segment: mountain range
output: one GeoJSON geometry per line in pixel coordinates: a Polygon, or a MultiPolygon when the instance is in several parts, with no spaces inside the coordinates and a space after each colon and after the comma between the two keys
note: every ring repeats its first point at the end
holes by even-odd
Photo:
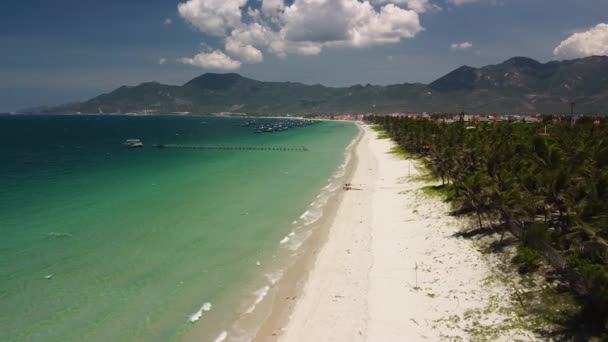
{"type": "Polygon", "coordinates": [[[384,86],[372,85],[356,85],[349,87],[330,87],[289,82],[266,82],[250,79],[234,73],[224,74],[207,73],[180,86],[151,82],[133,86],[124,86],[84,102],[43,109],[43,113],[113,113],[146,112],[160,113],[187,112],[204,114],[218,112],[234,112],[254,114],[303,114],[423,112],[524,113],[570,113],[570,102],[576,102],[576,113],[608,113],[608,56],[594,56],[580,59],[542,63],[526,57],[514,57],[502,63],[478,68],[463,66],[429,84],[407,83],[384,86]]]}

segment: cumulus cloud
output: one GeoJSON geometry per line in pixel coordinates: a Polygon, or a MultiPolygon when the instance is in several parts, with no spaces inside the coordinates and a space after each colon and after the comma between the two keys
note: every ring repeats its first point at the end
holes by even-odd
{"type": "Polygon", "coordinates": [[[479,2],[481,0],[448,0],[448,3],[458,6],[467,4],[479,2]]]}
{"type": "Polygon", "coordinates": [[[456,50],[464,50],[469,49],[473,47],[473,45],[471,42],[465,41],[466,42],[458,43],[454,43],[450,45],[451,49],[456,50]]]}
{"type": "Polygon", "coordinates": [[[166,25],[171,25],[172,23],[172,19],[170,18],[166,18],[163,23],[166,25]]]}
{"type": "Polygon", "coordinates": [[[180,16],[200,30],[208,34],[216,36],[224,36],[230,30],[240,25],[242,17],[241,8],[247,4],[247,0],[188,0],[187,2],[178,4],[178,12],[180,16]]]}
{"type": "Polygon", "coordinates": [[[553,51],[554,56],[562,58],[577,58],[586,57],[594,55],[608,55],[608,24],[602,23],[586,31],[575,33],[559,44],[553,51]]]}
{"type": "Polygon", "coordinates": [[[228,56],[221,51],[216,50],[209,52],[203,52],[198,54],[191,58],[182,58],[178,60],[179,62],[207,69],[222,70],[235,70],[241,67],[241,62],[233,59],[228,56]]]}
{"type": "Polygon", "coordinates": [[[166,58],[160,58],[159,61],[159,65],[163,65],[167,62],[166,58]]]}
{"type": "Polygon", "coordinates": [[[267,14],[265,15],[273,16],[277,15],[280,11],[284,9],[285,5],[284,4],[284,0],[263,0],[261,8],[263,13],[267,14]]]}
{"type": "Polygon", "coordinates": [[[238,40],[231,37],[226,39],[225,48],[226,52],[235,57],[238,58],[245,63],[259,63],[263,61],[263,55],[261,51],[253,46],[249,44],[245,44],[238,40]]]}
{"type": "Polygon", "coordinates": [[[305,55],[319,55],[324,48],[361,48],[379,45],[397,43],[404,39],[412,38],[423,30],[418,15],[433,7],[428,0],[295,0],[288,5],[282,0],[261,0],[261,6],[250,8],[247,0],[188,0],[178,5],[178,11],[181,17],[195,28],[208,35],[220,37],[224,40],[224,52],[214,51],[238,60],[233,61],[245,63],[258,63],[263,61],[263,51],[282,57],[292,54],[305,55]]]}
{"type": "Polygon", "coordinates": [[[431,9],[439,9],[438,5],[431,4],[430,0],[373,0],[372,3],[375,4],[383,4],[392,3],[398,5],[403,5],[412,10],[418,13],[423,13],[431,9]]]}

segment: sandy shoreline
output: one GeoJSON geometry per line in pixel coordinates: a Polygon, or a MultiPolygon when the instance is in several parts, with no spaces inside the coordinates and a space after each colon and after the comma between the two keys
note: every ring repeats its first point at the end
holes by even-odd
{"type": "MultiPolygon", "coordinates": [[[[258,333],[255,341],[404,341],[460,339],[471,340],[471,334],[480,333],[479,328],[501,323],[506,317],[494,311],[482,315],[477,313],[498,301],[507,293],[501,284],[489,285],[486,280],[491,276],[490,267],[471,241],[452,236],[461,229],[462,222],[448,215],[448,206],[437,199],[428,198],[419,191],[426,184],[415,179],[418,173],[412,161],[400,159],[388,153],[393,143],[387,139],[379,140],[369,127],[363,127],[364,132],[354,151],[356,161],[349,179],[354,189],[343,193],[335,212],[329,220],[326,235],[320,237],[312,251],[312,257],[293,268],[292,272],[300,272],[300,282],[277,290],[273,312],[258,333]]],[[[529,340],[534,339],[521,331],[505,331],[491,338],[495,340],[507,340],[514,337],[529,340]]]]}
{"type": "MultiPolygon", "coordinates": [[[[264,341],[275,340],[280,334],[281,327],[286,325],[295,306],[311,271],[314,267],[318,254],[328,239],[330,230],[336,218],[337,212],[343,201],[346,191],[337,191],[331,195],[327,203],[323,208],[323,214],[319,221],[314,224],[313,233],[305,243],[304,247],[298,251],[298,256],[293,264],[285,270],[281,279],[273,288],[269,301],[270,308],[262,325],[255,328],[257,332],[253,341],[264,341]]],[[[358,156],[356,151],[366,133],[359,124],[359,134],[353,141],[353,146],[349,150],[349,161],[344,171],[344,175],[338,180],[344,183],[351,183],[358,161],[358,156]]]]}

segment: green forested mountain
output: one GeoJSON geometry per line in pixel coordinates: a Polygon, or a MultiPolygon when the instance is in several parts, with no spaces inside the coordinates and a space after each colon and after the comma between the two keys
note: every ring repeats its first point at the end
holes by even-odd
{"type": "Polygon", "coordinates": [[[123,86],[110,93],[101,95],[85,102],[46,109],[45,112],[66,113],[105,113],[150,111],[159,113],[180,112],[206,113],[217,112],[243,112],[253,114],[321,113],[377,113],[421,111],[437,112],[518,113],[560,113],[569,112],[569,102],[575,102],[578,113],[608,113],[608,57],[595,56],[576,60],[548,62],[544,64],[528,58],[516,57],[499,64],[476,68],[463,66],[427,85],[407,83],[387,86],[361,85],[339,88],[288,82],[264,82],[251,79],[235,74],[205,74],[192,80],[181,86],[164,85],[157,83],[143,83],[137,86],[123,86]]]}

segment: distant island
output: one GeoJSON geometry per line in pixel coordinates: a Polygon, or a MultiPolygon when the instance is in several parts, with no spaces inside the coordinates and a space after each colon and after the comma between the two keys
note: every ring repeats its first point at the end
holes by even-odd
{"type": "Polygon", "coordinates": [[[352,114],[406,112],[461,112],[496,114],[555,114],[570,113],[570,103],[575,102],[578,114],[604,114],[608,112],[608,56],[594,56],[580,59],[542,63],[526,57],[514,57],[502,63],[478,68],[463,66],[429,84],[407,83],[386,86],[370,85],[356,85],[349,87],[330,87],[289,82],[266,82],[250,79],[234,73],[224,74],[208,73],[194,79],[181,86],[160,84],[156,82],[143,83],[136,86],[123,86],[109,93],[98,96],[85,102],[23,110],[24,113],[104,113],[175,114],[229,112],[256,114],[330,114],[345,113],[352,114]]]}

